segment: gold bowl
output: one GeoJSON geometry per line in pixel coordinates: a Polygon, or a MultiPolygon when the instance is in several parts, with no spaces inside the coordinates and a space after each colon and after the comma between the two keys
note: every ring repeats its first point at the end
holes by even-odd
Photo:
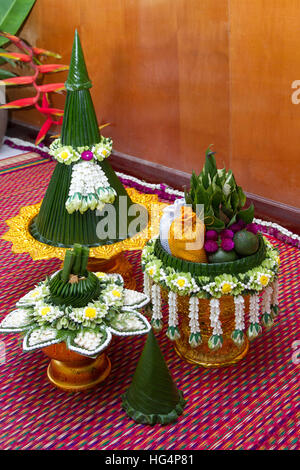
{"type": "MultiPolygon", "coordinates": [[[[233,296],[225,295],[220,298],[220,320],[222,325],[223,335],[223,346],[219,349],[213,350],[208,347],[208,341],[212,333],[212,329],[210,325],[210,305],[208,299],[199,299],[199,324],[201,333],[202,343],[193,349],[189,343],[190,330],[189,323],[189,296],[178,296],[177,300],[178,308],[178,314],[181,337],[174,341],[175,352],[184,360],[189,363],[196,364],[208,368],[214,368],[230,366],[236,363],[245,357],[249,348],[249,341],[245,333],[243,344],[239,345],[233,342],[231,335],[235,328],[235,309],[233,296]]],[[[165,302],[168,303],[168,291],[162,288],[162,296],[165,302]]],[[[245,311],[249,306],[249,296],[244,296],[245,306],[245,311]]]]}
{"type": "Polygon", "coordinates": [[[47,371],[47,375],[49,380],[53,385],[62,390],[68,392],[75,392],[88,390],[97,386],[109,376],[111,369],[111,364],[109,359],[104,352],[95,359],[81,355],[75,352],[68,350],[65,343],[62,342],[57,344],[51,345],[43,348],[43,352],[51,359],[47,371]]]}

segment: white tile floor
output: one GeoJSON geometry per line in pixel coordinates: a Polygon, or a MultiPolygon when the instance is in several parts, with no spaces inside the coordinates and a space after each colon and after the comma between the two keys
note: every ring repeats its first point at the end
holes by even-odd
{"type": "Polygon", "coordinates": [[[27,151],[14,149],[4,144],[2,144],[0,148],[0,160],[3,159],[20,154],[24,153],[27,151]]]}

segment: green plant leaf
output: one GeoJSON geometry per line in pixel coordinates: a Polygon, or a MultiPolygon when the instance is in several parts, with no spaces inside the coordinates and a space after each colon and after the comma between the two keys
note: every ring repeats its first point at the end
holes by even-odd
{"type": "Polygon", "coordinates": [[[249,208],[242,210],[238,212],[237,216],[241,219],[247,224],[251,223],[254,217],[254,206],[251,202],[251,204],[249,207],[249,208]]]}
{"type": "MultiPolygon", "coordinates": [[[[35,2],[35,0],[1,0],[0,5],[0,30],[13,34],[17,33],[19,29],[28,15],[31,9],[35,2]]],[[[8,39],[1,37],[0,40],[0,47],[8,42],[8,39]]]]}
{"type": "Polygon", "coordinates": [[[12,78],[16,76],[15,74],[9,71],[4,69],[0,69],[0,80],[3,80],[8,78],[12,78]]]}
{"type": "Polygon", "coordinates": [[[241,187],[239,186],[237,186],[237,191],[239,198],[239,206],[240,208],[244,207],[244,206],[246,202],[246,197],[241,187]]]}

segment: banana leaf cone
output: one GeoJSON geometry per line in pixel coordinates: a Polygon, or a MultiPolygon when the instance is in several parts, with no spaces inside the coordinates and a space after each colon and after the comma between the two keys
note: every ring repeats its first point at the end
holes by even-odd
{"type": "Polygon", "coordinates": [[[166,424],[176,421],[183,412],[184,407],[186,403],[181,392],[177,388],[172,378],[152,329],[148,336],[130,386],[126,393],[122,397],[122,407],[133,420],[140,423],[153,425],[157,423],[166,424]]]}
{"type": "MultiPolygon", "coordinates": [[[[83,213],[76,211],[69,215],[65,205],[68,196],[73,167],[77,162],[68,165],[58,162],[55,168],[41,206],[39,213],[31,223],[30,230],[32,236],[41,242],[49,245],[61,247],[70,247],[77,242],[90,247],[114,243],[129,237],[128,226],[135,216],[127,217],[128,209],[133,204],[121,182],[108,162],[105,160],[97,163],[106,175],[110,185],[116,192],[116,197],[113,204],[115,211],[116,217],[109,212],[104,211],[98,216],[97,211],[89,209],[83,213]],[[107,230],[107,237],[103,239],[98,237],[96,229],[99,222],[109,220],[109,226],[112,227],[112,231],[107,230]],[[121,204],[119,198],[123,196],[121,204]]],[[[88,75],[79,37],[76,30],[73,46],[68,78],[65,85],[67,92],[61,138],[61,144],[74,147],[89,146],[99,143],[101,139],[98,126],[97,119],[89,89],[92,85],[88,75]]],[[[139,230],[143,230],[147,224],[138,226],[139,230]]]]}

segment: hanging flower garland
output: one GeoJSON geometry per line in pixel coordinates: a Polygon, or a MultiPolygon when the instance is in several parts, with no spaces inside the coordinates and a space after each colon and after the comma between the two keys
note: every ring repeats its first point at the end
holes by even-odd
{"type": "Polygon", "coordinates": [[[101,211],[106,203],[113,203],[116,196],[115,190],[111,187],[105,174],[101,168],[97,164],[92,161],[82,161],[73,166],[68,198],[65,205],[68,212],[71,214],[75,211],[80,211],[80,213],[84,213],[88,209],[101,211]]]}
{"type": "Polygon", "coordinates": [[[273,290],[272,286],[268,286],[264,291],[262,297],[262,322],[266,329],[270,329],[273,325],[274,322],[271,313],[271,302],[273,290]]]}
{"type": "Polygon", "coordinates": [[[80,211],[82,214],[89,209],[94,210],[96,209],[101,211],[106,203],[113,203],[116,196],[116,192],[110,185],[104,172],[97,163],[102,161],[110,156],[112,149],[112,140],[101,136],[101,141],[93,146],[75,147],[62,145],[60,138],[56,139],[50,146],[49,153],[60,163],[68,165],[74,164],[72,171],[71,182],[69,190],[68,198],[65,205],[68,212],[71,214],[76,211],[80,211]]]}
{"type": "Polygon", "coordinates": [[[235,311],[235,329],[232,334],[232,338],[234,342],[238,345],[242,344],[244,341],[244,331],[245,327],[244,316],[244,300],[243,296],[239,295],[240,296],[234,297],[235,311]]]}
{"type": "Polygon", "coordinates": [[[195,296],[191,296],[189,300],[189,323],[190,329],[189,344],[190,344],[192,348],[194,348],[200,345],[202,341],[201,336],[199,322],[199,298],[195,296]]]}
{"type": "Polygon", "coordinates": [[[273,316],[274,317],[276,317],[278,315],[279,311],[279,305],[278,307],[279,301],[279,283],[278,278],[275,278],[275,279],[272,285],[272,289],[271,306],[271,312],[273,316]]]}
{"type": "Polygon", "coordinates": [[[251,340],[257,337],[262,332],[262,328],[259,322],[260,321],[259,317],[260,313],[259,296],[258,294],[254,294],[250,296],[249,315],[249,320],[250,324],[248,330],[248,336],[250,340],[251,340]]]}
{"type": "Polygon", "coordinates": [[[178,321],[177,300],[177,294],[171,291],[170,291],[168,295],[169,315],[169,319],[168,324],[169,324],[167,332],[167,336],[173,341],[179,338],[180,336],[180,332],[178,326],[178,321]]]}
{"type": "Polygon", "coordinates": [[[219,318],[220,314],[220,303],[219,299],[211,299],[210,302],[210,320],[211,328],[213,329],[212,336],[209,338],[208,343],[208,347],[211,349],[218,349],[222,347],[223,341],[222,333],[223,333],[220,320],[219,318]]]}
{"type": "Polygon", "coordinates": [[[152,307],[153,307],[151,324],[157,331],[161,330],[163,325],[162,322],[161,300],[161,289],[159,285],[157,284],[153,284],[151,289],[152,307]]]}

